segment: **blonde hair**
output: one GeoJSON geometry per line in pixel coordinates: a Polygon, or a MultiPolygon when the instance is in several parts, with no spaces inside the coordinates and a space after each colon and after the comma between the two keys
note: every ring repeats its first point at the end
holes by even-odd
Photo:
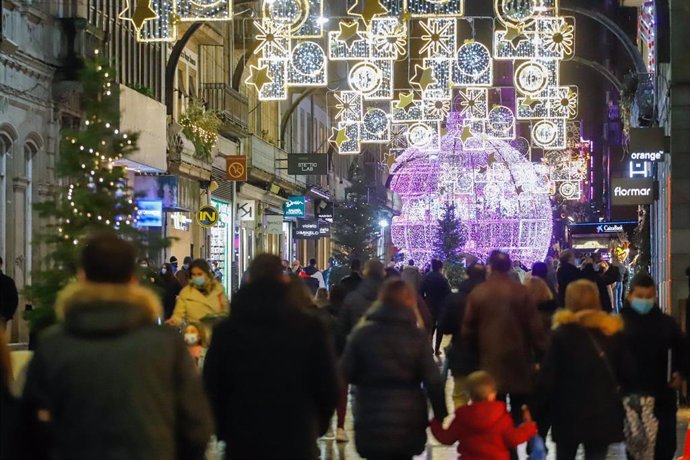
{"type": "Polygon", "coordinates": [[[493,393],[497,392],[497,384],[495,380],[488,372],[482,371],[477,371],[470,374],[467,379],[467,385],[470,398],[473,402],[479,402],[488,400],[489,396],[493,393]]]}
{"type": "Polygon", "coordinates": [[[577,312],[583,310],[601,310],[601,304],[599,292],[597,285],[593,282],[585,279],[581,279],[568,284],[566,289],[565,300],[565,308],[573,312],[577,312]]]}
{"type": "Polygon", "coordinates": [[[529,293],[537,303],[544,303],[553,300],[554,298],[553,294],[546,282],[542,279],[538,277],[532,276],[525,280],[524,284],[527,288],[529,293]]]}
{"type": "Polygon", "coordinates": [[[392,279],[385,282],[380,292],[378,300],[384,304],[400,304],[406,295],[407,296],[412,299],[412,304],[404,306],[411,308],[416,320],[417,325],[421,328],[424,328],[425,324],[419,310],[417,303],[417,298],[415,292],[408,283],[400,279],[392,279]]]}

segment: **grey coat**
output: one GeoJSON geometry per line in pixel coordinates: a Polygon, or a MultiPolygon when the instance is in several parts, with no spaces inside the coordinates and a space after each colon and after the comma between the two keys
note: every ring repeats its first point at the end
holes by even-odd
{"type": "Polygon", "coordinates": [[[338,317],[338,326],[341,334],[346,337],[350,334],[353,329],[364,316],[369,309],[376,300],[380,289],[384,280],[369,278],[365,278],[354,291],[350,292],[345,299],[344,303],[340,310],[338,317]]]}

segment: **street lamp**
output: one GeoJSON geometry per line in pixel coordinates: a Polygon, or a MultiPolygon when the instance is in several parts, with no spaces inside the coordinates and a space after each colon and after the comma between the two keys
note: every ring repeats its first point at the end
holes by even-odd
{"type": "Polygon", "coordinates": [[[379,226],[383,229],[387,227],[388,227],[389,224],[387,220],[383,219],[382,219],[380,220],[379,221],[379,226]]]}

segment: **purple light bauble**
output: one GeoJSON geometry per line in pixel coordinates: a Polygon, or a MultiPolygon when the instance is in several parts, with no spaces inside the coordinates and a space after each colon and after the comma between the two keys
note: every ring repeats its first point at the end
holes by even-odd
{"type": "Polygon", "coordinates": [[[552,237],[552,214],[548,178],[539,174],[528,160],[507,142],[476,136],[463,143],[460,137],[461,130],[451,128],[449,133],[443,137],[440,150],[435,157],[427,151],[409,148],[399,156],[392,170],[391,189],[401,196],[403,203],[402,214],[391,222],[393,243],[409,258],[413,259],[421,266],[433,257],[433,244],[444,201],[454,201],[457,207],[456,214],[467,227],[469,236],[463,252],[485,260],[493,249],[503,249],[514,259],[528,266],[545,258],[552,237]]]}

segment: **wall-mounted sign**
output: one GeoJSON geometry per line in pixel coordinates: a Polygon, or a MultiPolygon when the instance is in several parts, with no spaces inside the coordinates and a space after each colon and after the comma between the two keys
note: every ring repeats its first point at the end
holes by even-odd
{"type": "Polygon", "coordinates": [[[629,179],[613,178],[611,185],[611,203],[613,206],[624,205],[642,205],[654,203],[654,180],[651,178],[637,178],[629,179]]]}
{"type": "Polygon", "coordinates": [[[321,220],[326,222],[333,223],[334,215],[334,203],[323,200],[319,200],[315,206],[316,212],[316,217],[321,220]]]}
{"type": "Polygon", "coordinates": [[[220,216],[219,212],[215,207],[210,205],[207,205],[200,208],[200,210],[196,213],[196,217],[197,223],[201,226],[205,228],[210,228],[214,226],[219,222],[220,216]]]}
{"type": "Polygon", "coordinates": [[[628,177],[633,178],[641,177],[643,178],[652,176],[652,164],[647,161],[629,161],[629,173],[628,177]]]}
{"type": "Polygon", "coordinates": [[[324,154],[291,153],[293,154],[288,154],[288,174],[293,175],[326,175],[328,172],[328,156],[324,154]]]}
{"type": "Polygon", "coordinates": [[[244,156],[227,156],[226,159],[226,176],[228,180],[242,182],[247,180],[247,158],[244,156]]]}
{"type": "Polygon", "coordinates": [[[163,209],[165,210],[178,208],[178,197],[179,177],[172,175],[136,175],[134,178],[134,191],[140,200],[161,200],[163,209]]]}
{"type": "Polygon", "coordinates": [[[298,218],[305,217],[306,213],[306,204],[304,196],[290,196],[284,205],[284,213],[285,217],[296,217],[298,218]]]}
{"type": "Polygon", "coordinates": [[[278,235],[283,234],[283,216],[277,215],[266,215],[266,234],[278,235]]]}
{"type": "Polygon", "coordinates": [[[637,225],[637,221],[623,221],[621,222],[596,222],[571,224],[568,226],[570,234],[574,236],[579,235],[605,235],[609,234],[614,235],[621,233],[627,233],[631,235],[637,225]]]}
{"type": "Polygon", "coordinates": [[[137,200],[137,227],[162,227],[163,221],[163,205],[161,200],[137,200]]]}
{"type": "Polygon", "coordinates": [[[319,228],[319,233],[320,237],[330,237],[331,230],[331,226],[329,222],[323,220],[319,220],[318,222],[319,228]]]}
{"type": "Polygon", "coordinates": [[[665,144],[665,133],[663,128],[630,128],[630,140],[629,147],[631,160],[655,162],[659,162],[664,160],[665,144]]]}
{"type": "Polygon", "coordinates": [[[297,221],[294,233],[294,238],[300,240],[314,240],[319,239],[320,235],[319,228],[319,222],[314,219],[297,219],[297,221]]]}
{"type": "Polygon", "coordinates": [[[189,226],[193,220],[183,213],[179,212],[175,212],[170,215],[170,218],[172,222],[174,229],[182,231],[189,231],[189,226]]]}
{"type": "Polygon", "coordinates": [[[240,221],[255,221],[256,217],[256,202],[253,200],[249,200],[237,199],[237,216],[240,221]]]}

